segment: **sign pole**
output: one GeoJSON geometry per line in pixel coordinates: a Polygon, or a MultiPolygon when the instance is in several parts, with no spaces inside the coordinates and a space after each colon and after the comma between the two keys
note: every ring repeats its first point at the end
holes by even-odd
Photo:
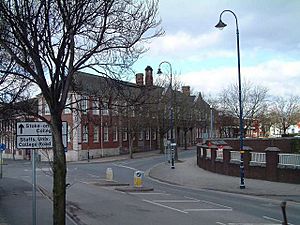
{"type": "Polygon", "coordinates": [[[35,149],[32,149],[32,184],[33,182],[32,187],[32,225],[36,225],[36,164],[35,153],[35,149]]]}
{"type": "Polygon", "coordinates": [[[3,164],[2,151],[1,149],[0,151],[0,165],[1,163],[0,170],[0,179],[4,178],[3,177],[3,169],[2,171],[3,167],[2,169],[3,164]]]}

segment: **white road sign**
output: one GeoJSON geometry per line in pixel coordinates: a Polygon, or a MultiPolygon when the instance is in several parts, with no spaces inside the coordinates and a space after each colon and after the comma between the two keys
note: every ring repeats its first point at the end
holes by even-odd
{"type": "MultiPolygon", "coordinates": [[[[53,148],[52,131],[50,125],[45,122],[17,122],[17,131],[16,144],[18,149],[31,149],[48,148],[53,148]]],[[[63,122],[62,132],[63,144],[66,148],[67,146],[67,122],[63,122]]]]}

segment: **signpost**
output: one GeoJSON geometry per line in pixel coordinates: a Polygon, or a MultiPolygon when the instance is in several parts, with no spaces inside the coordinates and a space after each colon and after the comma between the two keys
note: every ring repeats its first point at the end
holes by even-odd
{"type": "Polygon", "coordinates": [[[6,145],[1,143],[0,146],[0,165],[1,163],[0,168],[0,178],[1,180],[3,176],[2,167],[3,163],[2,152],[6,149],[6,145]]]}
{"type": "MultiPolygon", "coordinates": [[[[45,122],[17,122],[17,126],[16,147],[19,149],[39,149],[44,148],[42,149],[53,148],[52,132],[51,128],[49,124],[45,122]]],[[[66,149],[67,146],[67,122],[63,122],[62,131],[63,144],[66,149]]]]}
{"type": "MultiPolygon", "coordinates": [[[[32,190],[32,225],[36,225],[36,167],[36,153],[35,149],[48,149],[53,147],[53,143],[52,132],[51,128],[49,124],[45,122],[17,122],[16,127],[17,132],[16,139],[16,147],[19,149],[32,149],[32,181],[33,185],[32,190]]],[[[62,122],[62,135],[63,143],[65,150],[67,147],[67,122],[62,122]]],[[[2,175],[2,168],[1,169],[1,177],[2,175]]],[[[2,152],[1,155],[2,157],[2,152]]],[[[1,166],[2,167],[2,163],[1,166]]]]}

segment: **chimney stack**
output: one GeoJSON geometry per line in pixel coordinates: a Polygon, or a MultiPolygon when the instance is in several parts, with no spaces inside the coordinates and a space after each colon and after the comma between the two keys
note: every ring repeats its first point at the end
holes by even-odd
{"type": "Polygon", "coordinates": [[[145,68],[145,75],[146,73],[145,81],[145,85],[148,86],[153,86],[153,71],[152,67],[148,66],[145,68]]]}
{"type": "Polygon", "coordinates": [[[139,86],[143,86],[144,84],[144,74],[142,73],[137,73],[136,76],[136,84],[139,86]]]}
{"type": "Polygon", "coordinates": [[[190,96],[190,86],[182,86],[182,93],[186,96],[190,96]]]}

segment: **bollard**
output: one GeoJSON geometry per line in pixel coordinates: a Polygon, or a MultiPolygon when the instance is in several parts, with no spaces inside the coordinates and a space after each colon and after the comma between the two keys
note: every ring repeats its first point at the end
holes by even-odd
{"type": "Polygon", "coordinates": [[[143,187],[143,182],[144,172],[140,171],[136,171],[135,173],[134,171],[134,187],[139,187],[137,188],[143,187]]]}
{"type": "Polygon", "coordinates": [[[107,168],[106,171],[106,180],[109,181],[113,181],[113,172],[112,168],[107,168]]]}
{"type": "Polygon", "coordinates": [[[286,213],[286,201],[283,201],[281,204],[282,211],[283,215],[283,221],[282,225],[288,225],[286,213]]]}

